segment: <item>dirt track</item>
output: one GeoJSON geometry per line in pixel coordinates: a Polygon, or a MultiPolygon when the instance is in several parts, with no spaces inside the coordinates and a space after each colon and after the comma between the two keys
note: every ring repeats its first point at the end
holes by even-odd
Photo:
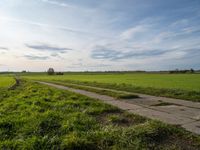
{"type": "MultiPolygon", "coordinates": [[[[141,115],[141,116],[145,116],[152,119],[157,119],[170,124],[180,125],[187,130],[197,134],[200,134],[200,103],[181,100],[174,99],[170,98],[151,96],[150,95],[138,94],[140,98],[129,100],[116,100],[115,98],[108,96],[86,91],[84,90],[76,89],[51,83],[46,82],[36,81],[39,83],[51,86],[57,88],[66,90],[81,94],[86,96],[100,100],[104,102],[118,107],[129,112],[141,115]],[[169,104],[167,105],[163,105],[158,105],[164,102],[169,104]]],[[[101,88],[96,88],[99,89],[103,89],[101,88]]]]}

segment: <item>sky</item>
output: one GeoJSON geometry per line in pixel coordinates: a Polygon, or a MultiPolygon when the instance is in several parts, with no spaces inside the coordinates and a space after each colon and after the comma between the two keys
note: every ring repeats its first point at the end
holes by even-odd
{"type": "Polygon", "coordinates": [[[46,71],[49,67],[53,67],[57,71],[108,71],[145,70],[149,71],[181,69],[200,69],[200,0],[98,0],[5,0],[0,0],[0,71],[20,71],[24,70],[31,71],[46,71]]]}

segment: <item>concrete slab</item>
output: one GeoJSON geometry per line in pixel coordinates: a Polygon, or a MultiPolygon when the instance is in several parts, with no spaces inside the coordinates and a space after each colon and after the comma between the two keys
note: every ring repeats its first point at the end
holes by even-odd
{"type": "Polygon", "coordinates": [[[194,133],[200,134],[200,103],[196,103],[192,102],[173,99],[166,98],[162,98],[163,103],[164,102],[175,103],[180,105],[157,106],[150,106],[153,104],[161,103],[160,102],[161,97],[149,96],[140,94],[141,98],[130,101],[118,100],[112,97],[95,93],[83,90],[81,90],[55,84],[44,82],[37,82],[39,83],[51,86],[57,88],[61,89],[66,90],[80,94],[96,99],[100,100],[104,102],[120,108],[129,112],[133,113],[153,119],[157,119],[162,121],[166,123],[177,125],[182,125],[185,129],[194,133]]]}
{"type": "Polygon", "coordinates": [[[155,110],[166,112],[171,114],[178,115],[189,118],[196,120],[200,119],[200,110],[195,108],[193,108],[182,106],[173,105],[170,105],[166,106],[153,106],[149,108],[153,108],[155,110]]]}
{"type": "Polygon", "coordinates": [[[182,125],[182,127],[191,132],[198,134],[200,134],[200,121],[196,121],[198,122],[193,122],[188,124],[182,125]]]}
{"type": "Polygon", "coordinates": [[[163,122],[175,125],[180,125],[188,123],[195,121],[194,120],[187,118],[182,117],[178,115],[175,115],[164,112],[157,111],[146,108],[142,108],[144,109],[130,110],[129,111],[129,112],[137,114],[148,117],[149,118],[153,119],[157,119],[163,121],[163,122]]]}
{"type": "Polygon", "coordinates": [[[106,103],[113,105],[120,108],[120,109],[125,110],[132,110],[143,109],[143,107],[137,105],[126,103],[122,101],[115,100],[113,101],[107,101],[106,103]]]}

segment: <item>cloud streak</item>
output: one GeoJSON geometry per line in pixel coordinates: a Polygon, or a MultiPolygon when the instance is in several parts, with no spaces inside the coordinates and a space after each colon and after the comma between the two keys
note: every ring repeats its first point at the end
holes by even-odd
{"type": "Polygon", "coordinates": [[[143,50],[137,51],[133,50],[125,51],[114,50],[104,47],[98,47],[98,48],[93,50],[91,54],[91,58],[93,59],[108,60],[114,61],[128,59],[134,58],[138,59],[138,58],[142,59],[154,57],[159,57],[164,56],[164,57],[170,54],[170,55],[174,53],[175,54],[179,53],[182,54],[181,58],[187,58],[195,56],[200,56],[200,49],[198,48],[184,48],[186,49],[179,47],[180,48],[165,49],[161,49],[143,50]]]}
{"type": "Polygon", "coordinates": [[[142,58],[155,56],[159,56],[164,54],[170,51],[158,49],[152,50],[148,50],[139,52],[135,52],[132,50],[124,52],[122,51],[112,50],[105,48],[102,49],[99,49],[93,50],[91,54],[91,58],[95,59],[112,60],[120,60],[134,58],[142,58]]]}
{"type": "Polygon", "coordinates": [[[0,50],[7,50],[5,51],[10,50],[6,47],[0,47],[0,50]]]}
{"type": "Polygon", "coordinates": [[[81,34],[85,35],[83,34],[87,35],[96,36],[103,37],[96,34],[92,33],[79,30],[70,28],[66,26],[60,26],[47,24],[39,22],[36,22],[19,19],[6,17],[1,17],[0,20],[11,22],[26,24],[34,26],[47,28],[60,30],[73,33],[77,34],[81,34]]]}
{"type": "Polygon", "coordinates": [[[75,64],[71,64],[73,65],[66,67],[69,68],[74,68],[72,69],[77,68],[100,68],[109,67],[112,65],[106,64],[99,64],[93,65],[89,64],[77,63],[75,64]]]}
{"type": "Polygon", "coordinates": [[[42,2],[45,2],[50,4],[59,6],[64,7],[73,7],[73,6],[63,2],[61,2],[54,0],[42,0],[42,2]]]}
{"type": "Polygon", "coordinates": [[[24,57],[30,60],[46,60],[50,58],[48,56],[44,56],[30,55],[25,55],[22,57],[24,57]]]}
{"type": "Polygon", "coordinates": [[[69,48],[63,47],[54,46],[47,44],[25,44],[26,47],[37,50],[42,51],[57,52],[61,53],[65,53],[65,52],[73,49],[69,48]]]}
{"type": "Polygon", "coordinates": [[[9,22],[17,23],[22,24],[33,26],[35,26],[41,28],[54,29],[66,32],[72,33],[76,35],[88,37],[89,35],[89,37],[93,37],[104,38],[111,39],[114,37],[102,35],[90,32],[84,31],[80,29],[81,30],[77,29],[74,29],[67,26],[57,25],[53,25],[39,22],[35,22],[21,19],[6,17],[0,17],[0,21],[1,20],[9,22]]]}
{"type": "Polygon", "coordinates": [[[124,40],[126,40],[130,39],[134,37],[139,33],[143,33],[143,32],[147,31],[147,27],[142,25],[138,25],[138,26],[133,27],[126,30],[121,33],[120,38],[124,40]]]}

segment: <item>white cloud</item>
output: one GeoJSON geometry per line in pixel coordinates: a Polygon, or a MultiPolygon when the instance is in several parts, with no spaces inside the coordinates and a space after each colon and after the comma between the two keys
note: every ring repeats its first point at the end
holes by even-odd
{"type": "Polygon", "coordinates": [[[55,1],[57,0],[41,0],[44,2],[55,5],[63,7],[73,7],[73,6],[66,3],[55,1]]]}
{"type": "Polygon", "coordinates": [[[189,20],[187,19],[180,19],[182,20],[178,20],[172,23],[171,26],[174,27],[183,25],[187,25],[189,22],[189,20]]]}
{"type": "Polygon", "coordinates": [[[147,31],[147,26],[142,25],[138,25],[138,26],[133,27],[126,30],[121,33],[120,38],[124,40],[130,39],[136,36],[137,36],[138,33],[145,33],[143,32],[147,31]]]}
{"type": "Polygon", "coordinates": [[[35,22],[25,20],[13,18],[3,17],[1,17],[0,20],[11,22],[21,23],[26,24],[32,25],[40,27],[49,28],[53,28],[61,30],[65,30],[69,32],[80,33],[88,33],[86,32],[70,28],[66,26],[58,26],[46,24],[45,23],[35,22]]]}

